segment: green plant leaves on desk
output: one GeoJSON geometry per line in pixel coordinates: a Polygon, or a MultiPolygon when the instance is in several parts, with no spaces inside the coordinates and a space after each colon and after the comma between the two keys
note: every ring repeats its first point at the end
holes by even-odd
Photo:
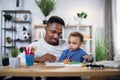
{"type": "Polygon", "coordinates": [[[12,57],[17,57],[17,56],[19,52],[20,51],[16,48],[15,48],[11,50],[11,53],[12,57]]]}
{"type": "Polygon", "coordinates": [[[87,13],[85,12],[80,12],[82,13],[77,13],[77,15],[79,18],[83,18],[86,19],[87,17],[87,13]]]}

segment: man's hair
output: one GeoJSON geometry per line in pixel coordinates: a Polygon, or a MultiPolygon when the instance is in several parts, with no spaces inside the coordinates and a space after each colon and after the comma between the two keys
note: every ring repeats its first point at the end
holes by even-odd
{"type": "Polygon", "coordinates": [[[69,38],[72,36],[77,37],[79,37],[82,43],[84,40],[83,34],[82,34],[79,32],[75,31],[75,32],[70,33],[69,38]]]}
{"type": "Polygon", "coordinates": [[[54,22],[58,23],[64,26],[65,26],[65,23],[63,19],[57,16],[51,16],[48,21],[47,25],[54,22]]]}

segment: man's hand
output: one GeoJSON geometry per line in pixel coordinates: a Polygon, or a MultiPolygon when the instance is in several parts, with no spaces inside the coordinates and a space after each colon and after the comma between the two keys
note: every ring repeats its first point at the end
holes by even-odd
{"type": "Polygon", "coordinates": [[[53,62],[57,61],[56,57],[53,55],[49,53],[46,54],[41,57],[37,57],[33,60],[36,62],[41,62],[41,63],[46,61],[53,62]]]}

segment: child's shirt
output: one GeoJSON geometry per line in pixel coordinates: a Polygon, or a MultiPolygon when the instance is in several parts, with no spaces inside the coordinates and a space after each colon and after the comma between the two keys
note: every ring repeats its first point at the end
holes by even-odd
{"type": "Polygon", "coordinates": [[[60,63],[61,62],[66,59],[70,59],[68,60],[78,62],[83,62],[84,58],[82,57],[88,54],[82,49],[80,47],[79,49],[72,51],[69,49],[64,50],[62,54],[59,59],[60,63]]]}

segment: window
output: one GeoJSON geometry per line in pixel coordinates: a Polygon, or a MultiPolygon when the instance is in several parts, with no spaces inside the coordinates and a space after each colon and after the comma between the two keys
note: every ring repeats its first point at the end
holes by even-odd
{"type": "Polygon", "coordinates": [[[120,34],[119,36],[120,32],[120,14],[119,16],[120,12],[120,0],[117,0],[116,4],[117,4],[116,8],[117,16],[117,39],[116,37],[117,41],[117,50],[119,50],[120,52],[120,34]]]}
{"type": "Polygon", "coordinates": [[[120,33],[119,35],[120,29],[120,14],[119,16],[120,12],[120,0],[117,0],[116,3],[116,15],[117,21],[117,25],[116,32],[117,30],[116,39],[117,43],[116,41],[117,45],[116,43],[117,52],[118,50],[120,54],[120,33]]]}

